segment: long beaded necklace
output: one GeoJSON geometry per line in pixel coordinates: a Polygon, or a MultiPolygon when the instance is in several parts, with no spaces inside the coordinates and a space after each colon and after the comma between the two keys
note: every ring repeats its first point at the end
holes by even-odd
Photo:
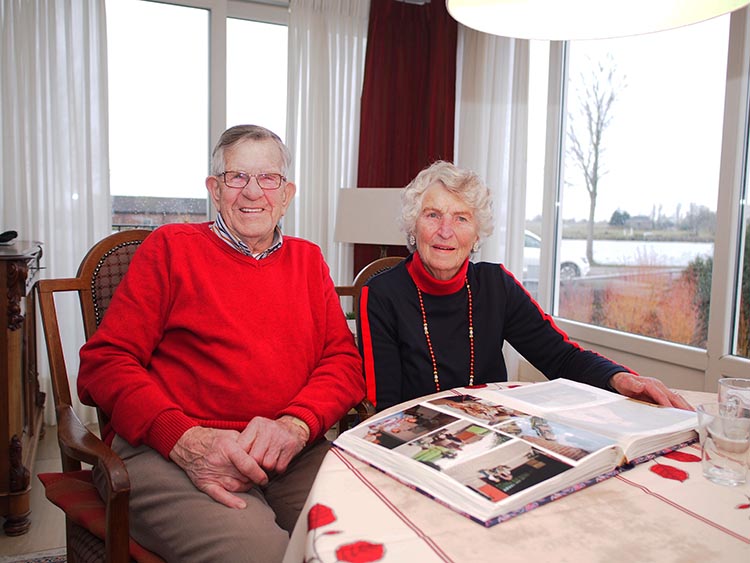
{"type": "MultiPolygon", "coordinates": [[[[426,338],[427,345],[433,368],[433,378],[438,392],[441,390],[438,373],[438,368],[429,332],[426,314],[421,290],[417,286],[418,297],[423,323],[423,327],[426,338]]],[[[473,326],[472,297],[471,288],[467,277],[465,280],[468,298],[468,318],[469,328],[468,332],[470,348],[470,365],[469,386],[473,386],[474,376],[474,341],[473,326]]]]}

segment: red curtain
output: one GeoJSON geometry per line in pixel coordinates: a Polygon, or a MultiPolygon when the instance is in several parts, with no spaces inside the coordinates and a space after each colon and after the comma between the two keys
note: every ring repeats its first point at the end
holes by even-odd
{"type": "MultiPolygon", "coordinates": [[[[358,180],[357,187],[404,187],[422,169],[437,159],[453,160],[457,24],[448,13],[443,0],[435,0],[422,6],[391,0],[371,0],[361,111],[358,180]]],[[[371,245],[355,245],[354,273],[379,256],[381,248],[371,245]]],[[[405,248],[391,247],[388,254],[406,254],[405,248]]]]}

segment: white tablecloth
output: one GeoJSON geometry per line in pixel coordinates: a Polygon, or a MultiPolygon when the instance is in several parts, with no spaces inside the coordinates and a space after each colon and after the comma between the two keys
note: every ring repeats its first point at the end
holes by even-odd
{"type": "MultiPolygon", "coordinates": [[[[619,475],[487,529],[335,448],[325,459],[291,539],[284,563],[346,561],[350,562],[513,561],[597,562],[602,561],[709,562],[720,561],[750,563],[750,485],[726,487],[713,484],[701,476],[701,464],[660,457],[619,475]],[[686,471],[688,478],[683,481],[664,478],[649,469],[657,462],[686,471]]],[[[693,404],[713,399],[716,395],[684,391],[685,397],[693,404]]],[[[693,444],[680,450],[700,457],[699,445],[693,444]]]]}

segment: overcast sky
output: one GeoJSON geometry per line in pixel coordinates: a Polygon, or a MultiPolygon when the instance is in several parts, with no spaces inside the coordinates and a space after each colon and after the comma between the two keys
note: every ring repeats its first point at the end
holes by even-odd
{"type": "MultiPolygon", "coordinates": [[[[215,140],[208,140],[208,51],[208,10],[133,0],[107,0],[108,21],[111,194],[174,197],[208,197],[204,182],[207,172],[208,154],[215,140]]],[[[230,18],[227,27],[227,53],[228,77],[227,124],[256,123],[272,129],[283,139],[285,135],[286,109],[286,91],[287,27],[230,18]]]]}
{"type": "MultiPolygon", "coordinates": [[[[671,31],[615,40],[575,42],[571,45],[571,78],[579,77],[588,58],[598,61],[606,52],[610,53],[626,86],[618,91],[618,98],[613,107],[611,124],[604,134],[604,174],[599,187],[596,220],[608,220],[617,208],[632,214],[650,215],[654,205],[662,205],[663,215],[672,216],[680,203],[683,216],[692,202],[716,210],[725,86],[729,16],[724,16],[707,22],[671,31]]],[[[568,166],[565,179],[577,183],[564,189],[563,218],[588,218],[589,197],[579,171],[568,166]]],[[[568,104],[576,104],[576,98],[572,94],[568,104]]]]}

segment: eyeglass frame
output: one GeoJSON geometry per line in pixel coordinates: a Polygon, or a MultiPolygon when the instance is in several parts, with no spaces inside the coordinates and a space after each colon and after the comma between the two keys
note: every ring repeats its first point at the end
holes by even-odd
{"type": "Polygon", "coordinates": [[[273,191],[279,189],[283,183],[287,181],[287,177],[279,173],[272,173],[262,172],[264,173],[251,174],[241,171],[227,170],[216,175],[217,177],[221,175],[223,183],[229,188],[241,190],[247,187],[252,179],[255,178],[256,183],[259,187],[261,189],[265,191],[273,191]],[[242,174],[248,177],[247,183],[241,187],[231,186],[226,181],[226,174],[228,173],[242,174]],[[260,185],[259,176],[273,177],[277,177],[279,178],[277,187],[272,188],[266,188],[260,185]]]}

